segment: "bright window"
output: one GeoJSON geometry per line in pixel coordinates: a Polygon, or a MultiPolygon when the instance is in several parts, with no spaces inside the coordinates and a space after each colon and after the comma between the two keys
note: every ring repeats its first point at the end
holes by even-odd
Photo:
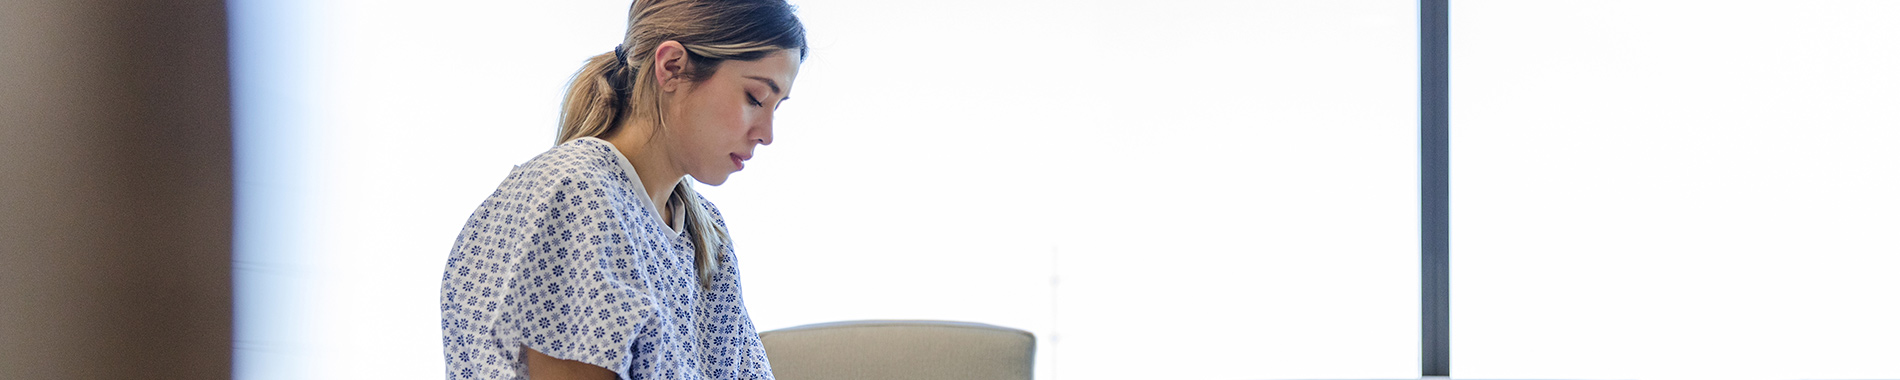
{"type": "Polygon", "coordinates": [[[1900,276],[1892,275],[1900,265],[1900,197],[1900,70],[1900,1],[1593,1],[1457,1],[1451,9],[1452,366],[1455,377],[1532,379],[1637,378],[1900,378],[1900,276]]]}

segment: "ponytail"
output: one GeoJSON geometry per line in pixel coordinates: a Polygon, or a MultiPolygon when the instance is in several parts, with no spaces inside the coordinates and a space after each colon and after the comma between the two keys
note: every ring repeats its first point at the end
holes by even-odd
{"type": "Polygon", "coordinates": [[[627,61],[623,48],[617,47],[615,51],[601,54],[590,58],[571,80],[562,104],[560,129],[557,136],[556,145],[583,137],[594,137],[608,135],[628,120],[648,115],[659,115],[657,91],[641,91],[654,86],[653,73],[640,70],[641,65],[627,61]]]}

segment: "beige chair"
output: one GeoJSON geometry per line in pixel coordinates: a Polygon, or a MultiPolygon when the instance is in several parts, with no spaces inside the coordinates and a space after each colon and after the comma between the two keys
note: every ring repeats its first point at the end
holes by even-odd
{"type": "Polygon", "coordinates": [[[976,323],[940,321],[853,321],[813,324],[763,332],[760,336],[777,380],[1028,380],[1032,379],[1035,342],[1033,334],[1023,330],[976,323]]]}

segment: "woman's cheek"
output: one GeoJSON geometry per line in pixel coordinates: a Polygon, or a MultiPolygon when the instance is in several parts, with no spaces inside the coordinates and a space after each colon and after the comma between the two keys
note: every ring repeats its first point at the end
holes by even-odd
{"type": "Polygon", "coordinates": [[[748,129],[758,115],[756,112],[750,112],[750,110],[739,112],[737,112],[732,125],[731,130],[735,131],[742,134],[748,129]]]}

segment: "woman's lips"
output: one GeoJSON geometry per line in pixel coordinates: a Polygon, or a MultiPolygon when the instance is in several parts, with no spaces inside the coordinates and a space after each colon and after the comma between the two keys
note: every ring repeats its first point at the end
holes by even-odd
{"type": "Polygon", "coordinates": [[[739,170],[743,170],[744,166],[743,160],[740,156],[736,154],[729,154],[729,156],[736,168],[735,171],[739,170]]]}

